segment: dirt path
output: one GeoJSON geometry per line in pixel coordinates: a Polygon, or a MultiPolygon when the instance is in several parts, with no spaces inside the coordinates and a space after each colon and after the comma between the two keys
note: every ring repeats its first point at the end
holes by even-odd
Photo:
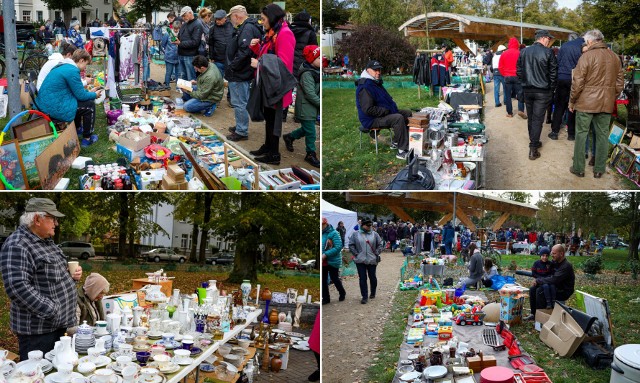
{"type": "MultiPolygon", "coordinates": [[[[214,114],[210,118],[200,114],[195,116],[210,128],[214,130],[218,136],[223,138],[230,133],[227,128],[235,125],[235,119],[233,109],[226,103],[226,94],[227,90],[225,90],[225,95],[222,102],[220,102],[214,114]]],[[[294,165],[307,169],[320,171],[303,160],[306,154],[305,149],[304,139],[294,141],[294,153],[287,151],[282,140],[280,144],[281,162],[279,166],[261,164],[263,169],[278,169],[289,168],[294,165]]],[[[257,149],[264,143],[265,136],[264,129],[264,123],[254,122],[250,121],[249,128],[249,140],[231,143],[248,157],[253,158],[248,152],[257,149]]],[[[164,82],[165,70],[165,66],[151,63],[151,78],[159,82],[164,82]]],[[[299,124],[293,121],[293,116],[290,112],[287,119],[287,122],[283,123],[283,133],[289,133],[299,127],[299,124]]],[[[317,136],[316,145],[319,153],[319,130],[317,136]]],[[[172,99],[181,96],[176,92],[172,92],[172,99]]],[[[175,83],[171,86],[175,89],[175,83]]]]}
{"type": "Polygon", "coordinates": [[[400,252],[388,252],[382,254],[382,261],[377,268],[378,287],[375,299],[364,305],[360,303],[361,298],[358,279],[357,275],[344,278],[343,283],[347,293],[345,301],[339,303],[337,290],[331,284],[330,291],[332,303],[322,306],[322,381],[326,383],[341,382],[360,382],[364,380],[366,370],[377,353],[377,345],[392,304],[393,298],[398,288],[401,267],[404,262],[404,258],[400,252]]]}
{"type": "MultiPolygon", "coordinates": [[[[567,129],[561,129],[558,141],[551,140],[547,136],[551,129],[549,124],[544,124],[541,139],[543,146],[540,150],[541,157],[534,161],[528,159],[528,137],[527,122],[516,115],[512,118],[506,118],[506,106],[495,108],[492,83],[486,84],[485,107],[484,123],[486,124],[490,141],[487,145],[485,188],[495,190],[599,190],[623,189],[620,177],[615,176],[609,167],[601,179],[593,179],[593,168],[586,165],[585,178],[579,178],[570,173],[569,169],[572,164],[574,141],[567,141],[567,129]]],[[[513,99],[513,109],[517,112],[517,101],[513,99]]]]}

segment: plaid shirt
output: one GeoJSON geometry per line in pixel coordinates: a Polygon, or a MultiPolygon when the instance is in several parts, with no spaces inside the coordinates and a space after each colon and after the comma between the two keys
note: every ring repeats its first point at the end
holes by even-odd
{"type": "Polygon", "coordinates": [[[76,313],[77,297],[75,282],[68,271],[67,262],[60,248],[56,246],[52,239],[42,239],[36,235],[26,226],[21,226],[9,236],[0,251],[0,267],[6,292],[11,300],[10,317],[10,327],[14,333],[24,335],[34,335],[52,332],[58,329],[72,327],[77,325],[76,313]]]}

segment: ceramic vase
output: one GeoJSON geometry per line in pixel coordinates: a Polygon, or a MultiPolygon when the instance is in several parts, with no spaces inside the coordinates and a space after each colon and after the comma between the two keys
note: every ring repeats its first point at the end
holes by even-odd
{"type": "Polygon", "coordinates": [[[249,280],[243,280],[243,282],[240,287],[242,292],[242,298],[243,306],[247,306],[247,301],[251,292],[251,284],[249,280]]]}
{"type": "Polygon", "coordinates": [[[278,321],[278,312],[276,309],[272,309],[269,315],[269,323],[272,325],[277,325],[278,321]]]}
{"type": "Polygon", "coordinates": [[[272,359],[271,360],[271,368],[272,372],[278,373],[280,370],[282,366],[282,359],[280,359],[279,355],[274,355],[272,359]]]}

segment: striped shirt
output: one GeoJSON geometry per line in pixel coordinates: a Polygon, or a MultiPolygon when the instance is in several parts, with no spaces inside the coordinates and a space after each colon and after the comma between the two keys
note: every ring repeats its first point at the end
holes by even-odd
{"type": "Polygon", "coordinates": [[[77,324],[76,314],[77,298],[75,282],[68,271],[67,262],[60,248],[56,246],[52,239],[43,239],[34,234],[28,227],[22,225],[13,233],[9,236],[0,251],[0,268],[6,292],[11,301],[10,314],[10,327],[14,333],[24,335],[33,335],[49,333],[59,329],[72,327],[77,324]]]}

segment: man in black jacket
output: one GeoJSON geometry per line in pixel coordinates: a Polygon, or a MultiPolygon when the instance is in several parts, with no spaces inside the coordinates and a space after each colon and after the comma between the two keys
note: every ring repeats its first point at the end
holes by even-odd
{"type": "Polygon", "coordinates": [[[178,45],[178,58],[179,72],[184,80],[192,81],[196,79],[196,75],[195,70],[192,64],[193,59],[198,55],[201,38],[203,32],[201,23],[196,21],[191,7],[186,6],[181,9],[180,15],[184,21],[179,31],[177,40],[171,43],[178,45]]]}
{"type": "Polygon", "coordinates": [[[249,97],[249,93],[250,83],[254,76],[254,70],[251,66],[251,60],[253,53],[249,48],[252,39],[261,37],[261,33],[254,18],[249,18],[245,7],[241,5],[236,5],[230,9],[228,16],[235,29],[233,34],[226,47],[226,54],[225,73],[224,77],[228,82],[228,89],[231,96],[231,102],[234,109],[236,126],[228,129],[232,132],[226,138],[232,141],[248,140],[249,115],[246,109],[249,97]]]}
{"type": "Polygon", "coordinates": [[[530,150],[529,159],[534,160],[541,156],[538,150],[541,146],[540,137],[547,108],[552,99],[557,80],[557,60],[552,50],[547,47],[554,38],[547,30],[537,30],[535,35],[536,41],[533,45],[523,50],[518,58],[516,72],[523,88],[528,117],[529,145],[530,150]]]}
{"type": "Polygon", "coordinates": [[[530,298],[531,315],[524,320],[533,320],[535,317],[535,313],[538,308],[543,308],[547,305],[542,286],[546,284],[550,289],[553,301],[565,301],[574,293],[575,287],[575,275],[572,264],[566,258],[564,245],[559,244],[552,247],[551,254],[553,260],[552,267],[554,271],[551,276],[537,278],[534,283],[529,292],[530,298]]]}
{"type": "Polygon", "coordinates": [[[316,34],[310,22],[311,16],[306,11],[302,11],[295,16],[290,28],[294,35],[296,41],[294,57],[293,73],[296,78],[298,78],[298,72],[301,65],[305,60],[303,56],[303,50],[306,45],[318,45],[316,34]]]}
{"type": "MultiPolygon", "coordinates": [[[[226,64],[226,48],[233,34],[234,30],[232,23],[228,20],[226,11],[219,9],[214,14],[214,24],[210,29],[208,40],[208,44],[210,48],[209,52],[210,60],[216,65],[223,77],[224,77],[226,64]]],[[[230,96],[230,92],[227,90],[227,100],[230,106],[231,105],[230,96]]]]}

